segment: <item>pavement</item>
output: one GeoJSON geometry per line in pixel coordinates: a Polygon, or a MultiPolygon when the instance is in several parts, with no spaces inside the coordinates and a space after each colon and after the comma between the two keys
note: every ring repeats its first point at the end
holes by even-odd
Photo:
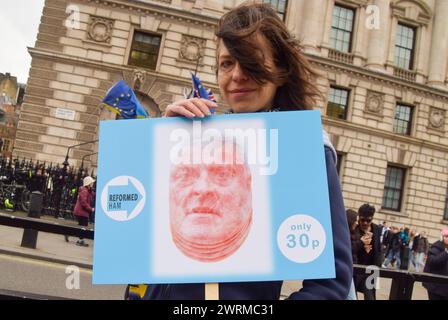
{"type": "MultiPolygon", "coordinates": [[[[74,265],[85,270],[91,275],[93,260],[93,240],[83,240],[90,245],[87,247],[80,247],[76,245],[77,238],[73,237],[69,237],[69,242],[65,241],[64,236],[50,233],[38,232],[37,249],[32,249],[21,247],[21,243],[23,232],[22,228],[7,227],[0,225],[0,254],[47,262],[66,266],[70,265],[74,265]]],[[[391,284],[391,279],[380,278],[379,287],[377,291],[377,300],[388,300],[391,284]]],[[[287,297],[291,293],[302,287],[302,281],[285,281],[282,290],[282,298],[287,297]]],[[[428,300],[427,291],[423,288],[421,283],[415,283],[413,293],[412,300],[428,300]]],[[[100,295],[114,299],[121,299],[124,286],[110,286],[111,295],[104,294],[100,295]]],[[[44,215],[40,219],[66,225],[77,226],[77,221],[56,219],[53,217],[44,215]]],[[[16,216],[24,217],[28,216],[23,212],[16,212],[0,211],[6,214],[12,214],[16,216]]],[[[76,298],[95,298],[95,295],[88,295],[76,298]]],[[[363,299],[363,295],[358,293],[358,299],[363,299]]],[[[13,287],[18,291],[24,291],[22,288],[13,287]]],[[[109,290],[103,286],[102,292],[109,290]]],[[[88,227],[93,227],[90,223],[88,227]]]]}
{"type": "MultiPolygon", "coordinates": [[[[19,228],[0,226],[0,253],[32,258],[69,265],[72,264],[83,268],[92,269],[93,253],[93,240],[84,240],[90,247],[80,247],[75,244],[78,239],[70,236],[68,244],[65,240],[63,235],[52,234],[39,231],[38,236],[36,249],[32,249],[21,247],[21,243],[23,234],[23,229],[19,228]]],[[[78,226],[77,222],[70,220],[62,220],[52,217],[44,215],[40,219],[65,225],[78,226]]],[[[23,217],[27,217],[26,213],[22,212],[14,212],[2,211],[3,213],[23,217]]],[[[89,227],[93,227],[90,223],[89,227]]]]}

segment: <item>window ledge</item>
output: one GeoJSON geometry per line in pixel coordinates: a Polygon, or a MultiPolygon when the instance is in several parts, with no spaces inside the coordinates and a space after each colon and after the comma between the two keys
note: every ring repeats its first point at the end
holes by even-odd
{"type": "Polygon", "coordinates": [[[329,48],[328,51],[328,57],[329,59],[337,61],[348,64],[353,64],[354,58],[354,54],[352,53],[348,53],[329,48]]]}
{"type": "Polygon", "coordinates": [[[112,47],[113,47],[111,44],[103,42],[99,42],[88,40],[82,40],[86,49],[88,49],[100,51],[104,53],[109,53],[112,47]]]}
{"type": "Polygon", "coordinates": [[[343,119],[330,116],[326,114],[324,116],[326,117],[324,118],[328,120],[329,119],[334,121],[338,121],[342,123],[347,123],[348,121],[347,119],[343,119]]]}
{"type": "Polygon", "coordinates": [[[416,80],[417,71],[411,70],[404,69],[394,66],[394,76],[408,81],[415,82],[416,80]]]}
{"type": "Polygon", "coordinates": [[[446,225],[448,225],[448,220],[443,219],[443,221],[442,219],[440,223],[446,225]]]}
{"type": "Polygon", "coordinates": [[[390,216],[402,217],[407,218],[410,216],[406,214],[399,211],[394,211],[386,209],[381,208],[378,212],[378,213],[390,216]]]}

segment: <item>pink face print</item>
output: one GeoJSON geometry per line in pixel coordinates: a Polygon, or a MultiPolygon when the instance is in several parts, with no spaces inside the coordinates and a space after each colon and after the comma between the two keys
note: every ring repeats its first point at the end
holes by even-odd
{"type": "Polygon", "coordinates": [[[170,178],[170,222],[173,239],[175,244],[185,255],[196,260],[206,262],[214,262],[224,259],[236,251],[244,241],[247,236],[252,220],[252,208],[251,177],[249,169],[245,164],[197,164],[193,165],[177,165],[172,167],[170,178]]]}

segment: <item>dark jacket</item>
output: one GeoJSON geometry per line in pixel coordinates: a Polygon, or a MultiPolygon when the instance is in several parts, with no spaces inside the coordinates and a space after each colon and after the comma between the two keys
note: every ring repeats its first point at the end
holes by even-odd
{"type": "Polygon", "coordinates": [[[415,253],[420,253],[422,252],[427,253],[428,249],[428,241],[426,237],[422,237],[421,235],[418,235],[414,238],[412,246],[412,251],[417,252],[415,253]]]}
{"type": "Polygon", "coordinates": [[[351,240],[352,258],[353,264],[359,264],[358,259],[358,255],[359,249],[360,251],[363,246],[363,242],[360,239],[359,232],[356,230],[354,230],[351,234],[351,240]]]}
{"type": "MultiPolygon", "coordinates": [[[[352,260],[350,248],[350,240],[347,220],[337,172],[335,164],[335,155],[330,147],[325,146],[325,153],[330,203],[336,277],[335,279],[312,280],[304,280],[302,289],[291,294],[289,299],[313,300],[322,299],[346,299],[349,291],[352,278],[352,260]]],[[[279,300],[282,286],[282,281],[271,281],[273,282],[223,283],[219,283],[219,289],[220,299],[225,300],[279,300]]],[[[204,299],[204,284],[165,284],[161,285],[149,285],[142,299],[192,300],[204,299]]]]}
{"type": "MultiPolygon", "coordinates": [[[[448,276],[448,253],[445,249],[444,243],[442,241],[438,241],[432,245],[428,253],[426,264],[424,270],[425,273],[430,273],[448,276]]],[[[423,285],[429,292],[443,296],[448,297],[448,284],[428,283],[423,283],[423,285]]]]}
{"type": "Polygon", "coordinates": [[[399,251],[401,247],[401,243],[400,232],[395,233],[395,234],[391,232],[390,235],[389,245],[388,248],[388,252],[391,250],[395,251],[399,251]]]}
{"type": "Polygon", "coordinates": [[[359,239],[355,244],[352,244],[352,248],[357,250],[353,253],[356,257],[355,259],[358,264],[369,265],[375,265],[380,267],[382,262],[381,241],[380,242],[381,234],[381,227],[373,223],[371,224],[372,240],[372,250],[368,253],[365,251],[363,242],[360,239],[364,234],[358,225],[356,231],[359,232],[359,239]]]}
{"type": "Polygon", "coordinates": [[[384,232],[383,238],[382,245],[388,247],[390,244],[391,240],[393,233],[392,235],[392,230],[389,229],[384,232]]]}
{"type": "Polygon", "coordinates": [[[76,204],[74,210],[74,215],[77,216],[85,217],[89,218],[89,216],[92,211],[92,209],[91,205],[94,195],[94,191],[86,187],[80,187],[76,204]]]}

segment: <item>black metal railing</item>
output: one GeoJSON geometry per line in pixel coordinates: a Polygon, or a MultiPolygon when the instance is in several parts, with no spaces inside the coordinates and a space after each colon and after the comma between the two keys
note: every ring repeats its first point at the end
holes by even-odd
{"type": "Polygon", "coordinates": [[[29,229],[44,232],[63,235],[78,237],[88,239],[94,239],[94,233],[93,229],[89,228],[60,224],[56,222],[47,221],[34,218],[25,218],[3,213],[0,213],[0,225],[25,229],[29,229]]]}
{"type": "MultiPolygon", "coordinates": [[[[421,273],[404,270],[395,270],[391,269],[377,268],[379,271],[379,277],[392,279],[392,283],[389,296],[389,300],[411,300],[413,292],[414,284],[417,282],[423,282],[444,284],[448,284],[448,276],[444,276],[435,274],[421,273]]],[[[361,275],[370,275],[372,271],[368,266],[360,265],[354,265],[354,273],[361,275]]]]}
{"type": "MultiPolygon", "coordinates": [[[[0,209],[18,210],[28,212],[30,204],[30,196],[32,191],[40,191],[43,195],[43,214],[59,217],[73,219],[73,210],[76,203],[78,189],[82,184],[82,179],[88,175],[89,169],[82,166],[79,168],[69,167],[51,163],[49,164],[31,160],[21,159],[4,158],[0,157],[0,209]]],[[[94,177],[92,169],[90,175],[94,177]]]]}

